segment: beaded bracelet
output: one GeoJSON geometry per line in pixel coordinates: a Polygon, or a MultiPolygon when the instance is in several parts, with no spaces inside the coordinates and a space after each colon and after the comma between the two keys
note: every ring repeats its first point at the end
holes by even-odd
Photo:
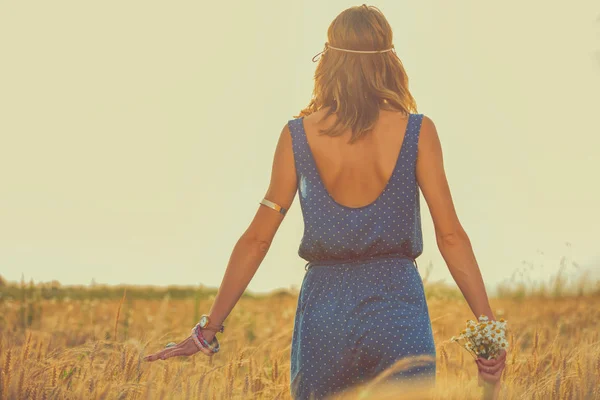
{"type": "Polygon", "coordinates": [[[220,345],[216,336],[215,335],[210,343],[203,337],[200,327],[197,327],[196,330],[199,338],[201,342],[201,344],[206,345],[208,349],[212,351],[214,353],[218,352],[220,348],[220,345]]]}
{"type": "Polygon", "coordinates": [[[195,324],[197,325],[192,329],[192,333],[191,335],[195,343],[199,349],[206,348],[215,353],[219,351],[220,345],[216,336],[214,336],[212,341],[209,343],[203,336],[201,332],[199,324],[195,324]]]}
{"type": "Polygon", "coordinates": [[[200,350],[207,349],[213,352],[214,352],[213,347],[211,344],[207,343],[206,339],[203,337],[199,331],[197,326],[195,326],[192,330],[191,335],[196,345],[200,350]]]}

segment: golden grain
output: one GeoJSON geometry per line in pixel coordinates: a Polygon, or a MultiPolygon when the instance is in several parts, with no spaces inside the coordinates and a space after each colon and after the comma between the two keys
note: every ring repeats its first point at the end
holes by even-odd
{"type": "MultiPolygon", "coordinates": [[[[219,337],[223,350],[210,358],[198,353],[193,358],[179,357],[147,363],[142,361],[142,356],[161,349],[170,341],[178,342],[189,335],[189,317],[195,309],[209,309],[212,303],[210,296],[199,295],[196,301],[165,296],[157,300],[137,298],[142,292],[120,288],[117,295],[120,300],[115,314],[115,302],[75,296],[64,302],[36,297],[35,306],[44,310],[44,319],[35,322],[35,331],[19,328],[19,303],[8,298],[0,304],[0,312],[7,326],[14,326],[21,330],[0,329],[0,396],[4,399],[20,398],[43,399],[74,398],[119,399],[197,398],[202,399],[290,399],[288,388],[293,318],[271,318],[296,309],[297,293],[281,296],[242,297],[227,320],[231,330],[219,337]],[[127,302],[128,325],[119,338],[118,325],[126,298],[136,298],[135,302],[127,302]]],[[[559,297],[543,297],[544,290],[530,293],[519,285],[512,296],[509,285],[503,288],[506,296],[490,299],[493,311],[512,323],[506,337],[511,346],[506,361],[501,399],[535,398],[539,399],[600,398],[600,313],[597,306],[600,292],[581,295],[571,296],[560,279],[546,293],[560,293],[559,297]]],[[[445,332],[455,332],[463,328],[461,321],[473,318],[463,299],[434,282],[425,287],[438,353],[436,399],[481,398],[476,367],[463,348],[445,345],[445,332]]],[[[358,398],[391,399],[398,388],[387,386],[387,378],[411,364],[408,359],[401,359],[355,392],[351,391],[343,398],[358,398]]]]}
{"type": "Polygon", "coordinates": [[[18,395],[19,393],[19,398],[24,398],[26,397],[23,391],[24,379],[25,374],[25,370],[26,369],[22,368],[21,369],[19,376],[17,391],[18,395]]]}
{"type": "Polygon", "coordinates": [[[6,356],[3,368],[3,393],[1,394],[5,399],[9,397],[11,378],[11,370],[12,352],[12,348],[9,348],[6,356]]]}
{"type": "Polygon", "coordinates": [[[126,295],[126,288],[123,293],[123,297],[122,297],[118,307],[116,316],[115,320],[114,331],[114,340],[116,341],[118,340],[117,335],[118,324],[120,312],[126,295]]]}

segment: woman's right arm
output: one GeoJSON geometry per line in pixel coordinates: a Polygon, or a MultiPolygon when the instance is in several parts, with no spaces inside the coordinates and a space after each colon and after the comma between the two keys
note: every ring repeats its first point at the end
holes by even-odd
{"type": "Polygon", "coordinates": [[[495,320],[489,302],[480,270],[475,257],[470,241],[457,216],[444,169],[442,149],[435,125],[429,117],[423,116],[418,145],[418,151],[416,169],[417,181],[426,201],[433,219],[437,243],[439,249],[448,267],[450,272],[477,319],[481,315],[485,315],[491,320],[495,320]]]}

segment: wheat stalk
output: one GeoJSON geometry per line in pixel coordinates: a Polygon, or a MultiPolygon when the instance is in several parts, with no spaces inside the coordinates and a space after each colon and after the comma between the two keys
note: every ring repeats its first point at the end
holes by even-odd
{"type": "Polygon", "coordinates": [[[12,348],[9,348],[6,357],[3,369],[4,378],[3,381],[3,387],[4,391],[3,396],[4,398],[8,398],[9,389],[10,385],[11,372],[12,350],[12,348]]]}
{"type": "Polygon", "coordinates": [[[116,316],[114,330],[114,340],[117,341],[117,333],[119,317],[122,305],[123,305],[125,298],[127,289],[125,287],[123,295],[119,304],[116,316]]]}
{"type": "Polygon", "coordinates": [[[22,357],[23,363],[27,359],[29,355],[31,342],[32,334],[33,333],[29,332],[27,338],[25,347],[23,352],[22,357]]]}
{"type": "Polygon", "coordinates": [[[19,398],[25,398],[23,391],[24,379],[25,372],[25,368],[22,367],[19,376],[17,391],[18,395],[19,393],[19,398]]]}

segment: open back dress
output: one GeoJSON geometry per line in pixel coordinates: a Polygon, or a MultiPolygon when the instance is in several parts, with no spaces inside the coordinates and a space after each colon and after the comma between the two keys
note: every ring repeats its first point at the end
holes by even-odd
{"type": "Polygon", "coordinates": [[[413,355],[430,355],[432,360],[392,374],[388,379],[415,381],[435,386],[436,352],[424,289],[416,260],[423,250],[418,186],[416,178],[416,165],[418,142],[423,114],[409,114],[402,144],[392,175],[378,198],[366,206],[354,208],[345,206],[335,201],[326,188],[320,176],[305,132],[303,118],[291,119],[288,124],[292,139],[300,202],[305,229],[297,254],[307,262],[296,308],[291,350],[290,393],[293,399],[321,399],[373,378],[400,359],[413,355]]]}

